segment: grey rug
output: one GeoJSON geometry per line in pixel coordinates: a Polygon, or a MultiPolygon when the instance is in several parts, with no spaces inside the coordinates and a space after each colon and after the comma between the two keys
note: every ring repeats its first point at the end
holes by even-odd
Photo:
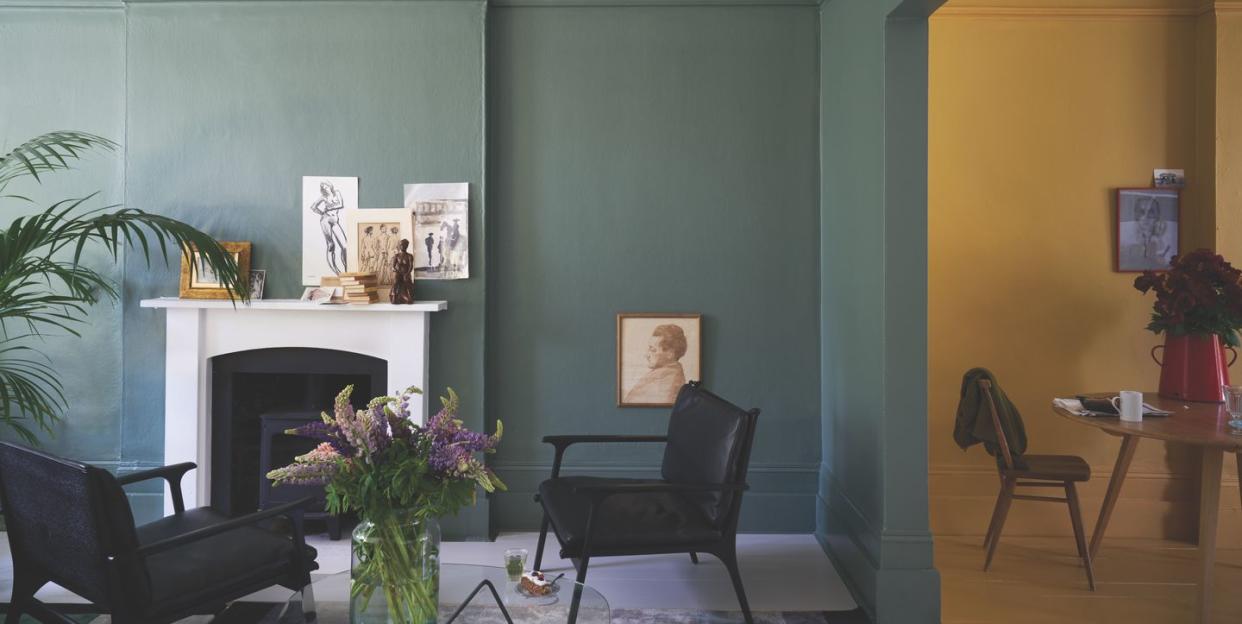
{"type": "MultiPolygon", "coordinates": [[[[655,609],[612,609],[611,624],[729,624],[743,622],[741,612],[655,609]]],[[[211,616],[196,616],[181,621],[177,624],[215,624],[219,621],[229,624],[255,623],[286,624],[302,624],[302,618],[281,612],[280,606],[254,603],[241,603],[233,606],[216,620],[211,616]]],[[[752,613],[755,624],[865,624],[869,621],[860,611],[842,612],[796,612],[756,611],[752,613]]],[[[510,612],[515,621],[524,624],[559,624],[565,622],[567,614],[551,609],[542,609],[537,612],[525,612],[517,610],[510,612]]],[[[504,619],[495,607],[468,607],[457,621],[463,624],[504,624],[504,619]]],[[[337,613],[329,608],[318,612],[318,623],[323,624],[348,624],[348,614],[344,612],[337,613]]],[[[72,619],[83,624],[110,624],[110,618],[105,615],[73,614],[72,619]]],[[[579,624],[590,624],[603,621],[601,614],[583,611],[579,618],[579,624]]],[[[22,618],[22,624],[38,624],[31,618],[22,618]]],[[[448,614],[443,614],[441,620],[446,619],[448,614]]]]}

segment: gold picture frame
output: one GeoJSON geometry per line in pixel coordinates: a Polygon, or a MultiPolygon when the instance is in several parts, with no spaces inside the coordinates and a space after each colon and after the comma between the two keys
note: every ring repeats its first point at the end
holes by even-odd
{"type": "MultiPolygon", "coordinates": [[[[209,271],[202,267],[197,250],[191,248],[187,254],[182,254],[181,263],[179,297],[187,299],[229,299],[229,293],[209,271]]],[[[251,260],[251,242],[220,242],[221,247],[227,252],[232,254],[237,262],[240,275],[249,276],[251,260]]]]}
{"type": "Polygon", "coordinates": [[[616,353],[617,363],[617,407],[668,407],[673,405],[680,387],[689,381],[702,379],[702,315],[695,313],[618,313],[617,318],[616,353]]]}

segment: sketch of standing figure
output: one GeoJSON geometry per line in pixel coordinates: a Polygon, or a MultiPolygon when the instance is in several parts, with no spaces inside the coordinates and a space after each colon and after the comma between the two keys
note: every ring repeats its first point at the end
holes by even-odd
{"type": "Polygon", "coordinates": [[[355,243],[358,250],[358,259],[359,269],[364,272],[374,271],[377,266],[377,248],[375,244],[374,226],[369,225],[364,227],[361,236],[355,243]]]}
{"type": "Polygon", "coordinates": [[[463,267],[466,247],[465,237],[461,231],[460,219],[454,218],[451,225],[446,221],[441,224],[441,269],[445,271],[456,271],[463,267]],[[447,252],[443,247],[447,244],[447,252]]]}
{"type": "Polygon", "coordinates": [[[434,232],[429,232],[424,240],[427,251],[428,258],[426,266],[430,268],[434,266],[434,257],[433,252],[436,242],[434,232]]]}
{"type": "Polygon", "coordinates": [[[308,208],[319,216],[321,230],[324,238],[326,259],[328,265],[334,273],[339,274],[348,271],[346,256],[347,249],[346,242],[346,237],[340,221],[340,213],[345,207],[345,201],[340,192],[331,181],[323,180],[319,186],[321,197],[308,208]]]}

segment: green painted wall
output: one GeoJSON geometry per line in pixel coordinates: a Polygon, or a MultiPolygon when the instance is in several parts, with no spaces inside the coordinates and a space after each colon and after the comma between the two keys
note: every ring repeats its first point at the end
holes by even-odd
{"type": "MultiPolygon", "coordinates": [[[[809,531],[812,527],[819,438],[818,392],[816,10],[814,6],[570,7],[494,7],[489,14],[489,175],[493,258],[489,290],[489,413],[506,421],[506,440],[493,464],[512,489],[493,501],[493,530],[537,528],[540,508],[530,499],[539,481],[548,476],[553,453],[539,438],[552,433],[663,433],[668,410],[615,407],[615,314],[622,311],[684,311],[704,314],[704,382],[738,404],[763,408],[744,511],[743,531],[809,531]]],[[[573,448],[566,460],[573,472],[644,476],[658,469],[662,446],[573,448]]]]}
{"type": "MultiPolygon", "coordinates": [[[[125,70],[124,17],[120,8],[46,11],[0,6],[0,59],[4,59],[0,80],[0,154],[41,133],[69,128],[82,130],[117,139],[124,135],[124,76],[125,70]]],[[[93,308],[81,339],[62,333],[34,345],[50,357],[52,365],[64,378],[70,407],[55,436],[44,436],[46,449],[85,459],[119,470],[133,468],[149,459],[123,452],[124,433],[120,419],[121,374],[120,308],[108,301],[93,308]]],[[[0,228],[21,215],[44,209],[61,199],[81,197],[97,191],[101,193],[91,205],[98,207],[123,200],[123,157],[119,154],[93,156],[75,166],[77,170],[45,176],[45,187],[28,180],[12,184],[6,192],[31,197],[35,204],[0,198],[0,228]]],[[[87,260],[105,274],[118,279],[121,271],[98,249],[87,260]]],[[[4,439],[16,439],[5,429],[4,439]]]]}
{"type": "Polygon", "coordinates": [[[932,561],[932,546],[927,517],[926,294],[927,16],[938,3],[930,0],[829,0],[821,8],[821,250],[823,445],[816,533],[845,576],[859,602],[882,624],[939,621],[939,580],[932,561]]]}
{"type": "MultiPolygon", "coordinates": [[[[254,243],[253,267],[268,270],[267,298],[288,298],[300,295],[300,177],[306,174],[359,175],[361,207],[401,206],[403,182],[470,182],[472,189],[471,280],[417,284],[418,298],[450,300],[449,310],[432,318],[432,389],[453,385],[463,398],[463,414],[471,426],[482,427],[484,414],[483,344],[487,263],[483,251],[487,220],[483,179],[483,55],[485,6],[480,2],[354,2],[142,3],[129,5],[128,52],[128,200],[131,205],[184,218],[225,240],[248,240],[254,243]]],[[[159,459],[163,446],[163,312],[137,307],[138,299],[177,293],[175,270],[148,270],[131,262],[126,273],[124,414],[130,430],[125,442],[130,453],[159,459]]],[[[486,534],[486,499],[445,533],[450,536],[486,534]]]]}

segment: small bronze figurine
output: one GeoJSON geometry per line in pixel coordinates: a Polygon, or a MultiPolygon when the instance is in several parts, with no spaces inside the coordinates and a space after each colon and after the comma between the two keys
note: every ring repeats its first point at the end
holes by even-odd
{"type": "Polygon", "coordinates": [[[395,304],[414,304],[414,285],[411,273],[413,269],[414,256],[407,252],[409,245],[409,239],[402,239],[399,243],[399,250],[394,256],[392,262],[392,269],[395,276],[395,281],[390,293],[390,303],[395,304]]]}

